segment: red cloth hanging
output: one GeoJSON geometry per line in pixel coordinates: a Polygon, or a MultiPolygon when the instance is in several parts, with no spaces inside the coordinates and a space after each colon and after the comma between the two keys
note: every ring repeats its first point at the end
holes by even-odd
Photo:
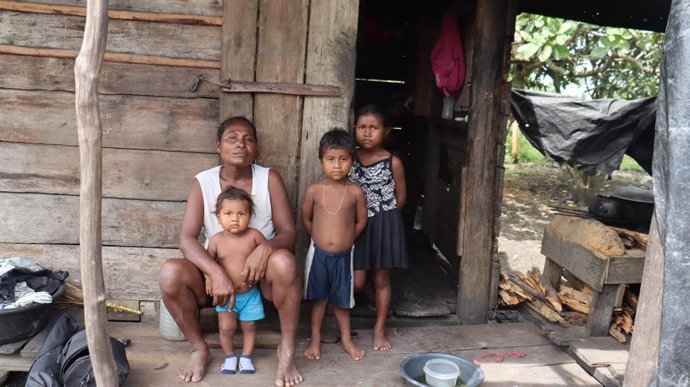
{"type": "Polygon", "coordinates": [[[455,13],[449,9],[444,15],[440,35],[431,54],[431,59],[432,69],[435,76],[437,86],[443,93],[447,97],[456,92],[461,88],[464,82],[466,69],[465,64],[463,47],[455,13]]]}

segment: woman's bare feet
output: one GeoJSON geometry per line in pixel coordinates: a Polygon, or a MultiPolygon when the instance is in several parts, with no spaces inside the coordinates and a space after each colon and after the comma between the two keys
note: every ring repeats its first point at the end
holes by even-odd
{"type": "Polygon", "coordinates": [[[288,387],[296,385],[302,382],[303,378],[295,366],[294,362],[295,358],[294,354],[295,350],[294,346],[285,346],[281,343],[277,349],[278,364],[277,368],[275,384],[279,387],[288,387]]]}
{"type": "Polygon", "coordinates": [[[208,348],[199,350],[191,352],[189,361],[185,366],[178,371],[178,377],[185,382],[197,382],[201,381],[205,374],[205,369],[210,359],[210,352],[208,348]]]}
{"type": "Polygon", "coordinates": [[[385,329],[383,330],[376,330],[375,328],[374,333],[374,349],[377,351],[386,351],[390,349],[391,348],[391,344],[390,343],[387,339],[385,335],[385,329]]]}
{"type": "Polygon", "coordinates": [[[342,347],[345,352],[349,354],[352,359],[358,361],[364,358],[366,353],[363,349],[356,345],[352,341],[348,341],[342,340],[342,347]]]}
{"type": "Polygon", "coordinates": [[[315,339],[317,338],[312,337],[309,345],[305,351],[304,354],[308,359],[314,360],[318,360],[320,359],[320,355],[321,343],[320,339],[315,339]]]}

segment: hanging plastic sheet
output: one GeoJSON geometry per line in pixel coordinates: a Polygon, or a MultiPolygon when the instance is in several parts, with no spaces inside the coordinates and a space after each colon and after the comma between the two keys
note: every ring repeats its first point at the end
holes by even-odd
{"type": "Polygon", "coordinates": [[[651,174],[656,106],[656,97],[633,100],[604,99],[592,100],[583,100],[556,94],[514,89],[511,96],[511,110],[523,133],[531,144],[546,156],[558,162],[563,162],[580,169],[585,173],[592,175],[598,170],[606,174],[610,174],[619,168],[624,154],[628,154],[639,163],[641,167],[651,174]]]}

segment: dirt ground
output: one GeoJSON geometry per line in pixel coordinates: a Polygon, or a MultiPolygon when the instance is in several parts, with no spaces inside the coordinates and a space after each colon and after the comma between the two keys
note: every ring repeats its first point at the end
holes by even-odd
{"type": "MultiPolygon", "coordinates": [[[[534,266],[543,268],[544,258],[540,252],[544,226],[549,223],[554,214],[550,207],[564,207],[583,210],[587,209],[586,205],[579,205],[573,200],[572,181],[567,173],[554,163],[540,164],[523,163],[506,165],[504,180],[503,202],[501,212],[501,227],[498,250],[506,254],[501,254],[501,263],[516,271],[524,272],[534,266]]],[[[607,195],[616,188],[622,186],[633,186],[641,188],[652,188],[652,179],[646,172],[626,171],[616,171],[601,186],[595,194],[607,195]]]]}

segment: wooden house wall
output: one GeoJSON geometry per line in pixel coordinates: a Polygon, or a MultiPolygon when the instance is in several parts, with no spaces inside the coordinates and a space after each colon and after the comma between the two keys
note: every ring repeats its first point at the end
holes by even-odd
{"type": "MultiPolygon", "coordinates": [[[[103,141],[103,255],[107,297],[121,299],[158,300],[158,268],[165,258],[182,256],[177,248],[178,230],[193,175],[218,163],[215,147],[215,132],[218,122],[234,114],[253,118],[259,130],[259,162],[281,172],[296,214],[302,191],[322,173],[316,156],[319,137],[329,128],[347,127],[354,84],[354,59],[358,9],[358,0],[278,2],[259,0],[110,0],[107,46],[99,86],[103,141]],[[222,93],[219,87],[203,81],[195,92],[189,88],[199,74],[214,82],[229,78],[243,81],[304,83],[340,86],[341,97],[308,97],[272,94],[222,93]]],[[[66,270],[79,279],[78,232],[79,155],[74,106],[74,60],[81,46],[86,0],[32,0],[28,2],[0,2],[0,69],[0,147],[0,258],[23,256],[52,269],[66,270]]]]}
{"type": "MultiPolygon", "coordinates": [[[[157,280],[160,263],[167,257],[182,256],[177,249],[178,229],[187,193],[195,173],[216,164],[215,137],[219,107],[219,89],[203,82],[195,93],[188,88],[198,73],[216,81],[220,74],[222,2],[209,0],[145,1],[111,0],[107,50],[99,86],[103,141],[103,256],[107,295],[112,298],[150,300],[159,299],[157,280]]],[[[78,225],[79,159],[74,102],[74,59],[80,48],[85,20],[83,13],[86,1],[37,0],[30,2],[0,2],[0,140],[0,257],[23,256],[52,269],[68,270],[72,278],[79,278],[78,225]]]]}

